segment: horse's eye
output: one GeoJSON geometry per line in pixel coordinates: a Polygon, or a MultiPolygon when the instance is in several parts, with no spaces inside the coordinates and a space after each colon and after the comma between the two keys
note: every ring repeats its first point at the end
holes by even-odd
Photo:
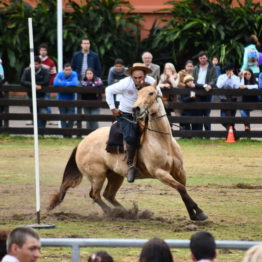
{"type": "Polygon", "coordinates": [[[152,96],[154,95],[154,92],[151,92],[147,95],[152,96]]]}

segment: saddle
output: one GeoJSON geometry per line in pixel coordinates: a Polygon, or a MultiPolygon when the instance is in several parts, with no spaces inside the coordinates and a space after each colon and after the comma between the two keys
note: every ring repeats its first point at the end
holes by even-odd
{"type": "Polygon", "coordinates": [[[121,131],[121,129],[118,122],[114,122],[111,127],[109,134],[109,137],[107,142],[106,151],[109,153],[123,153],[124,151],[123,135],[121,131]]]}

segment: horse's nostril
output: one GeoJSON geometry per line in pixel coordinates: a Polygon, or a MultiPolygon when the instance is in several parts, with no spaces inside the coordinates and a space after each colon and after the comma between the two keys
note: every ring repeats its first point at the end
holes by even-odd
{"type": "Polygon", "coordinates": [[[139,114],[140,112],[140,107],[136,106],[138,107],[136,107],[133,109],[134,113],[139,114]]]}

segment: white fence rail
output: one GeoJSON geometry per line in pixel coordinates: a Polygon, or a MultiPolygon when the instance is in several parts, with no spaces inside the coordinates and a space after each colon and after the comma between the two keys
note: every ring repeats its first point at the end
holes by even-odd
{"type": "MultiPolygon", "coordinates": [[[[41,240],[42,246],[59,247],[71,247],[72,249],[71,262],[80,262],[80,247],[109,247],[136,248],[140,248],[149,240],[145,239],[110,239],[88,238],[42,238],[41,240]]],[[[246,250],[251,247],[255,245],[262,245],[262,241],[244,241],[222,240],[217,240],[216,245],[218,249],[231,249],[246,250]]],[[[177,240],[165,239],[166,243],[168,244],[170,248],[189,248],[189,240],[177,240]]]]}

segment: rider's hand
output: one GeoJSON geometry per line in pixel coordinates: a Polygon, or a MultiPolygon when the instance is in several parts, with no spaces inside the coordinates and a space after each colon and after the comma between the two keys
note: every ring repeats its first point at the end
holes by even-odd
{"type": "Polygon", "coordinates": [[[120,116],[120,111],[117,109],[112,109],[111,111],[114,116],[120,116]]]}

